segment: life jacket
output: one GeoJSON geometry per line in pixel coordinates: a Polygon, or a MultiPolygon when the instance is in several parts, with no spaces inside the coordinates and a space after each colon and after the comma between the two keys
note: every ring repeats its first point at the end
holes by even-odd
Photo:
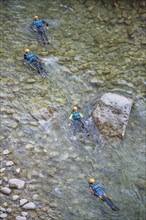
{"type": "Polygon", "coordinates": [[[36,20],[38,21],[34,21],[33,24],[36,28],[44,26],[43,25],[43,21],[41,20],[36,20]]]}
{"type": "Polygon", "coordinates": [[[36,60],[37,60],[36,55],[32,52],[28,52],[30,53],[26,54],[26,57],[27,61],[32,62],[36,60]]]}
{"type": "Polygon", "coordinates": [[[80,113],[77,111],[76,112],[72,112],[72,116],[73,120],[79,120],[81,117],[80,113]]]}
{"type": "Polygon", "coordinates": [[[101,196],[103,195],[105,191],[103,187],[104,186],[99,185],[101,184],[96,183],[95,184],[91,184],[89,185],[92,189],[96,195],[101,196]]]}

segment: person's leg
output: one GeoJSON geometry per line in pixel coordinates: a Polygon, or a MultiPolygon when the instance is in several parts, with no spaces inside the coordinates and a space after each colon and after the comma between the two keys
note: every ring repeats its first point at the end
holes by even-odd
{"type": "Polygon", "coordinates": [[[104,194],[102,196],[102,200],[106,202],[109,207],[114,211],[118,211],[119,209],[119,208],[115,206],[115,205],[109,197],[104,194]]]}
{"type": "Polygon", "coordinates": [[[40,30],[43,41],[45,44],[50,42],[47,41],[49,40],[48,39],[45,32],[45,27],[40,27],[40,30]]]}
{"type": "Polygon", "coordinates": [[[44,28],[42,27],[38,27],[37,30],[38,34],[40,38],[43,42],[45,45],[46,41],[44,35],[44,28]]]}
{"type": "Polygon", "coordinates": [[[82,120],[79,120],[82,128],[85,128],[84,123],[83,124],[82,120]]]}
{"type": "Polygon", "coordinates": [[[35,61],[33,61],[29,64],[36,70],[38,70],[37,66],[35,61]]]}
{"type": "Polygon", "coordinates": [[[83,120],[80,120],[81,124],[81,128],[82,126],[83,130],[84,128],[87,134],[88,136],[89,134],[89,133],[88,129],[87,129],[82,121],[83,120]]]}
{"type": "Polygon", "coordinates": [[[43,34],[44,36],[44,38],[47,44],[49,44],[49,42],[48,38],[45,33],[45,30],[43,34]]]}
{"type": "Polygon", "coordinates": [[[36,61],[33,61],[32,64],[38,72],[40,75],[42,68],[41,70],[40,62],[36,61]]]}
{"type": "Polygon", "coordinates": [[[37,61],[40,69],[43,70],[43,66],[42,66],[41,62],[37,61]]]}
{"type": "Polygon", "coordinates": [[[74,120],[73,123],[74,128],[73,133],[74,137],[76,135],[78,128],[78,124],[76,120],[74,120]]]}

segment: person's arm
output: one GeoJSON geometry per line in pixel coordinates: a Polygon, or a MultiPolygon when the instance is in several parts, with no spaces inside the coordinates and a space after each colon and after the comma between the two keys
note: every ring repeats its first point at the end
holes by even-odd
{"type": "Polygon", "coordinates": [[[94,190],[93,192],[92,187],[89,187],[91,193],[94,195],[94,190]]]}
{"type": "Polygon", "coordinates": [[[71,113],[69,117],[70,120],[74,119],[73,118],[73,114],[71,113]]]}
{"type": "Polygon", "coordinates": [[[35,26],[34,21],[31,25],[31,29],[36,32],[37,31],[37,27],[35,26]]]}
{"type": "Polygon", "coordinates": [[[72,122],[73,116],[72,112],[69,117],[70,123],[69,121],[68,126],[72,126],[71,125],[72,122]]]}
{"type": "Polygon", "coordinates": [[[38,62],[39,60],[41,63],[41,59],[37,56],[35,54],[35,56],[38,62]]]}
{"type": "Polygon", "coordinates": [[[26,64],[28,62],[27,59],[26,54],[24,54],[23,64],[26,64]]]}
{"type": "Polygon", "coordinates": [[[46,29],[49,29],[49,26],[47,22],[43,20],[42,21],[43,23],[46,27],[46,29]]]}
{"type": "Polygon", "coordinates": [[[102,189],[105,190],[103,185],[101,184],[99,184],[102,189]]]}
{"type": "Polygon", "coordinates": [[[80,112],[79,114],[82,119],[83,117],[83,116],[80,112]]]}

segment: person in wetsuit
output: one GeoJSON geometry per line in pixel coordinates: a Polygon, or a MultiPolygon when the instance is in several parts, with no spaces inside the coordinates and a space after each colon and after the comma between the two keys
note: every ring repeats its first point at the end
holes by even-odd
{"type": "Polygon", "coordinates": [[[72,111],[69,117],[69,119],[71,123],[69,123],[69,125],[73,124],[74,128],[73,135],[74,133],[74,137],[75,136],[79,127],[81,127],[83,130],[84,128],[87,134],[88,137],[89,135],[89,133],[82,120],[83,116],[79,111],[77,106],[74,106],[72,109],[72,111]]]}
{"type": "Polygon", "coordinates": [[[45,33],[46,28],[48,31],[49,27],[49,26],[47,22],[43,20],[38,18],[38,16],[34,16],[34,20],[32,24],[31,23],[31,28],[35,33],[36,31],[38,35],[38,37],[39,35],[42,40],[44,44],[49,44],[49,42],[47,37],[45,33]]]}
{"type": "Polygon", "coordinates": [[[23,62],[24,64],[27,63],[33,68],[37,70],[39,74],[43,71],[43,67],[42,66],[41,61],[34,53],[29,50],[31,49],[25,49],[24,59],[23,62]]]}
{"type": "Polygon", "coordinates": [[[114,211],[118,211],[119,209],[119,208],[115,206],[111,199],[106,195],[104,187],[100,184],[94,181],[96,180],[94,178],[90,178],[89,183],[89,188],[92,194],[96,196],[102,200],[102,201],[106,202],[109,207],[114,211]]]}

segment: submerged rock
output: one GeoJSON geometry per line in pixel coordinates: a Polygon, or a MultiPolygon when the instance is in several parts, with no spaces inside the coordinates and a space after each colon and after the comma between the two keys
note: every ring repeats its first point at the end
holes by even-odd
{"type": "Polygon", "coordinates": [[[1,213],[0,216],[1,219],[6,219],[7,218],[7,214],[5,213],[1,213]]]}
{"type": "Polygon", "coordinates": [[[26,217],[24,216],[18,216],[17,215],[16,220],[26,220],[26,217]]]}
{"type": "Polygon", "coordinates": [[[129,116],[133,102],[133,100],[129,98],[127,98],[122,95],[115,94],[111,93],[105,93],[105,94],[101,96],[100,100],[96,105],[94,111],[93,109],[93,114],[92,114],[96,125],[97,125],[101,133],[105,134],[112,137],[113,136],[124,137],[125,132],[129,117],[129,116]]]}
{"type": "Polygon", "coordinates": [[[1,190],[1,192],[7,195],[11,193],[11,189],[7,187],[3,187],[1,190]]]}
{"type": "Polygon", "coordinates": [[[35,204],[32,202],[30,202],[26,204],[22,207],[26,210],[33,209],[37,208],[36,207],[35,204]]]}
{"type": "Polygon", "coordinates": [[[10,179],[9,182],[8,182],[10,187],[14,188],[21,189],[25,187],[25,181],[18,179],[10,179]]]}
{"type": "Polygon", "coordinates": [[[39,121],[40,120],[47,120],[53,116],[53,109],[52,111],[51,107],[47,106],[41,106],[40,105],[36,106],[32,107],[32,108],[30,112],[30,113],[32,116],[34,118],[39,121]]]}

